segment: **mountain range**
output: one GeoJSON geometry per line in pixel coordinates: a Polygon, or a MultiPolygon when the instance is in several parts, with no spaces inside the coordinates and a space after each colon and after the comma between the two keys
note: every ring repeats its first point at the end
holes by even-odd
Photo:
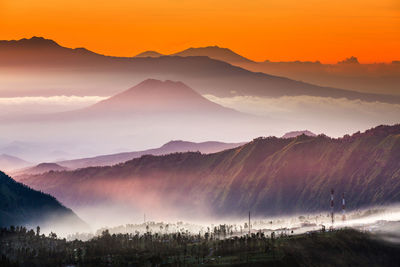
{"type": "Polygon", "coordinates": [[[13,177],[19,177],[22,175],[33,174],[37,174],[52,171],[62,171],[88,167],[103,166],[109,166],[125,162],[134,158],[140,157],[144,155],[163,155],[180,152],[196,152],[198,151],[205,154],[214,153],[243,145],[245,143],[227,143],[212,141],[202,142],[198,143],[178,140],[174,140],[169,142],[158,148],[150,149],[141,151],[127,152],[105,155],[101,155],[93,157],[59,161],[56,163],[42,163],[32,167],[19,170],[12,172],[13,177]]]}
{"type": "MultiPolygon", "coordinates": [[[[246,58],[229,49],[216,46],[190,48],[177,53],[169,54],[169,56],[180,56],[184,57],[191,56],[206,56],[213,59],[220,60],[245,69],[255,72],[260,72],[306,82],[322,86],[328,86],[363,92],[391,94],[400,95],[400,91],[398,85],[400,82],[400,65],[395,61],[388,63],[375,63],[361,64],[356,57],[350,57],[335,64],[324,64],[318,61],[282,61],[284,62],[266,60],[262,62],[257,62],[246,58]]],[[[135,57],[157,57],[166,56],[155,51],[145,51],[135,57]]]]}
{"type": "MultiPolygon", "coordinates": [[[[213,59],[220,60],[245,69],[255,72],[261,72],[278,76],[287,77],[291,79],[302,81],[323,86],[329,86],[363,92],[393,94],[400,95],[400,91],[398,85],[400,82],[400,65],[395,61],[388,63],[378,63],[360,64],[356,57],[350,57],[335,64],[324,64],[318,61],[296,61],[276,62],[268,60],[261,62],[257,62],[244,57],[227,48],[223,48],[216,46],[209,46],[207,47],[190,48],[183,51],[171,54],[168,56],[180,56],[184,57],[191,56],[206,56],[213,59]]],[[[155,57],[166,56],[155,51],[145,51],[135,57],[155,57]]]]}
{"type": "Polygon", "coordinates": [[[4,173],[0,171],[0,227],[9,227],[10,225],[21,226],[35,227],[39,225],[42,229],[47,227],[52,230],[69,228],[70,230],[74,229],[87,229],[88,227],[75,213],[61,204],[52,196],[34,190],[22,184],[15,181],[4,173]]]}
{"type": "Polygon", "coordinates": [[[172,56],[188,57],[191,56],[205,56],[214,59],[226,62],[234,65],[241,63],[248,63],[255,62],[244,57],[236,53],[229,49],[216,46],[206,46],[208,47],[189,48],[179,52],[167,55],[164,55],[155,51],[146,51],[134,56],[139,58],[142,57],[151,57],[172,56]]]}
{"type": "Polygon", "coordinates": [[[181,141],[171,141],[158,148],[141,151],[129,152],[98,156],[90,158],[77,159],[71,160],[61,161],[57,163],[61,165],[65,166],[71,169],[83,168],[93,166],[109,166],[125,162],[126,161],[146,155],[163,155],[180,152],[196,152],[198,151],[205,154],[213,153],[239,146],[243,145],[245,143],[227,143],[211,141],[197,143],[193,142],[181,141]]]}
{"type": "MultiPolygon", "coordinates": [[[[192,218],[209,215],[216,216],[244,216],[250,209],[255,216],[270,216],[301,212],[319,212],[329,210],[329,197],[332,187],[338,195],[346,194],[346,205],[349,210],[375,205],[395,203],[400,201],[400,163],[398,159],[400,154],[400,125],[379,126],[362,133],[358,133],[338,139],[330,138],[324,135],[314,136],[301,135],[294,138],[258,138],[242,146],[211,154],[203,154],[194,152],[176,153],[160,156],[147,155],[114,166],[85,168],[73,171],[51,172],[38,175],[25,176],[20,181],[38,190],[52,194],[71,207],[80,207],[111,203],[122,203],[143,211],[171,213],[178,211],[192,218]]],[[[338,204],[335,209],[340,209],[338,204]]]]}
{"type": "MultiPolygon", "coordinates": [[[[54,41],[38,37],[11,41],[0,41],[0,67],[7,72],[7,77],[24,77],[24,79],[8,79],[1,82],[0,88],[3,96],[50,95],[98,95],[107,96],[115,94],[134,83],[138,83],[150,77],[156,79],[182,81],[200,94],[209,94],[217,96],[232,96],[239,95],[272,97],[305,95],[337,98],[360,99],[366,101],[378,101],[392,103],[400,103],[400,96],[390,96],[377,93],[365,93],[320,86],[290,79],[247,70],[222,61],[203,56],[171,56],[131,58],[115,57],[100,55],[83,48],[72,49],[60,46],[54,41]],[[34,75],[38,72],[42,75],[34,75]],[[56,81],[57,87],[53,87],[56,81]]],[[[192,48],[179,55],[193,55],[192,48]]],[[[214,47],[204,51],[214,50],[218,49],[214,47]]]]}

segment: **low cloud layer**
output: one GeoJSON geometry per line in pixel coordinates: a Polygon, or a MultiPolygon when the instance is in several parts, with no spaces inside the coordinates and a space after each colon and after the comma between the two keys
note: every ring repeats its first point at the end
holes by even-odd
{"type": "Polygon", "coordinates": [[[243,112],[279,119],[282,123],[282,129],[286,129],[288,125],[293,130],[308,129],[318,133],[324,133],[330,136],[337,137],[342,136],[345,134],[364,130],[382,124],[391,124],[400,123],[400,105],[377,102],[366,102],[358,100],[350,100],[343,98],[338,99],[334,98],[306,96],[287,96],[276,98],[268,98],[248,96],[238,96],[226,98],[221,98],[211,95],[205,95],[205,97],[212,101],[227,107],[233,108],[243,112]]]}
{"type": "Polygon", "coordinates": [[[40,114],[44,113],[59,112],[77,109],[85,107],[93,104],[106,98],[107,97],[93,96],[68,96],[60,95],[62,96],[40,97],[41,96],[33,97],[18,97],[0,98],[0,110],[1,114],[5,115],[24,114],[36,113],[40,114]]]}
{"type": "Polygon", "coordinates": [[[329,136],[338,137],[371,128],[381,124],[393,124],[400,123],[400,105],[356,100],[305,96],[270,98],[263,97],[241,96],[222,98],[206,94],[208,99],[219,104],[247,113],[258,115],[260,118],[238,120],[236,117],[229,120],[206,116],[195,118],[189,114],[167,114],[163,117],[152,118],[140,116],[133,118],[120,117],[74,120],[67,120],[60,118],[54,120],[42,119],[42,115],[28,117],[32,114],[42,114],[74,110],[88,106],[105,98],[98,96],[65,96],[0,98],[0,129],[2,136],[0,143],[0,152],[19,157],[31,162],[53,161],[128,151],[134,151],[157,147],[169,141],[178,139],[198,142],[209,141],[240,142],[247,141],[260,136],[281,136],[287,132],[297,130],[309,130],[317,134],[323,133],[329,136]]]}

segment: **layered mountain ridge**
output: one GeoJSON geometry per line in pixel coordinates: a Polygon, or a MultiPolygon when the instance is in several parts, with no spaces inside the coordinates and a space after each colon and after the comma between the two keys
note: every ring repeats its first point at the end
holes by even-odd
{"type": "Polygon", "coordinates": [[[268,216],[302,212],[317,212],[329,209],[329,195],[332,187],[338,194],[346,193],[347,209],[355,209],[368,206],[395,203],[400,201],[400,164],[398,160],[400,153],[400,125],[380,126],[367,131],[338,139],[331,138],[321,135],[315,137],[303,135],[288,139],[272,137],[255,139],[251,142],[239,147],[212,154],[204,155],[196,152],[178,153],[162,156],[145,156],[110,167],[85,168],[74,171],[55,172],[25,177],[21,181],[32,187],[53,194],[72,207],[80,207],[100,202],[121,203],[154,210],[161,206],[166,210],[180,209],[185,215],[189,210],[192,217],[205,209],[215,216],[241,216],[250,210],[257,216],[268,216]]]}
{"type": "Polygon", "coordinates": [[[258,72],[253,72],[207,56],[171,56],[130,58],[126,57],[116,57],[100,55],[83,48],[70,49],[59,45],[53,41],[39,37],[12,41],[0,41],[0,67],[7,67],[8,72],[19,77],[24,74],[26,79],[15,81],[4,81],[0,87],[3,96],[38,95],[95,95],[110,96],[135,83],[140,82],[150,77],[165,80],[178,80],[187,84],[199,93],[224,97],[237,95],[271,97],[308,95],[312,96],[355,99],[367,101],[378,101],[390,103],[400,103],[400,97],[371,93],[362,93],[353,91],[315,85],[258,72]],[[44,74],[45,79],[38,77],[33,78],[25,73],[27,69],[44,74]],[[58,81],[58,89],[54,90],[53,79],[58,81]],[[40,88],[36,87],[37,83],[41,84],[40,88]]]}
{"type": "Polygon", "coordinates": [[[126,161],[146,155],[163,155],[180,152],[196,152],[198,151],[205,154],[214,153],[240,146],[246,143],[239,143],[227,143],[214,141],[200,142],[199,143],[179,140],[174,140],[165,144],[160,147],[141,151],[124,152],[115,154],[101,155],[93,157],[83,158],[59,161],[55,163],[42,163],[36,166],[15,171],[12,173],[15,178],[22,175],[42,173],[52,171],[61,171],[69,169],[74,169],[99,166],[109,166],[125,162],[126,161]]]}

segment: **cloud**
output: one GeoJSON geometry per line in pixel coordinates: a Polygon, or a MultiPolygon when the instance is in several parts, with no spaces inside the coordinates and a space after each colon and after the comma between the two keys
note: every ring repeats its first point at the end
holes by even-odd
{"type": "Polygon", "coordinates": [[[62,95],[62,96],[39,97],[20,97],[0,98],[0,105],[9,105],[32,104],[44,104],[61,105],[65,105],[88,104],[92,104],[105,99],[107,97],[95,96],[67,96],[62,95]]]}
{"type": "Polygon", "coordinates": [[[287,96],[275,98],[247,96],[239,96],[222,98],[211,95],[205,95],[206,98],[221,105],[245,112],[262,116],[268,116],[275,119],[281,120],[283,129],[291,126],[292,130],[299,129],[308,129],[313,130],[318,133],[324,133],[333,136],[341,136],[344,134],[367,129],[382,124],[391,124],[400,123],[400,105],[377,102],[366,102],[359,100],[351,100],[343,98],[318,97],[308,96],[287,96]]]}
{"type": "Polygon", "coordinates": [[[18,114],[41,113],[60,112],[64,111],[77,109],[85,107],[93,104],[105,99],[107,97],[95,96],[67,96],[61,95],[61,96],[39,97],[16,97],[0,98],[0,113],[9,115],[18,114]]]}

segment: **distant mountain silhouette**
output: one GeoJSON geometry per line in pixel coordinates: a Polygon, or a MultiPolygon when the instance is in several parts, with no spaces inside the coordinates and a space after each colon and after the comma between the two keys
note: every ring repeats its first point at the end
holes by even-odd
{"type": "Polygon", "coordinates": [[[146,51],[141,53],[140,53],[134,57],[159,57],[164,55],[155,51],[146,51]]]}
{"type": "Polygon", "coordinates": [[[245,63],[237,64],[236,65],[248,70],[256,72],[261,72],[273,75],[286,77],[292,79],[323,86],[340,88],[367,93],[400,95],[399,87],[400,81],[400,64],[390,63],[375,63],[363,64],[359,63],[357,58],[351,57],[334,64],[323,64],[318,61],[302,61],[274,62],[268,60],[264,62],[245,63]]]}
{"type": "Polygon", "coordinates": [[[17,157],[12,156],[7,154],[1,154],[0,157],[0,169],[5,170],[10,170],[22,168],[31,165],[31,163],[17,157]]]}
{"type": "Polygon", "coordinates": [[[39,174],[51,171],[61,171],[68,170],[68,168],[60,165],[56,163],[41,163],[37,165],[32,167],[26,168],[12,172],[13,176],[15,176],[25,174],[39,174]]]}
{"type": "MultiPolygon", "coordinates": [[[[157,207],[163,210],[181,209],[195,216],[207,211],[214,215],[244,216],[250,208],[254,215],[264,216],[303,212],[323,212],[329,210],[329,195],[332,187],[337,194],[346,193],[346,205],[349,210],[375,205],[397,203],[400,199],[400,163],[398,159],[400,154],[400,125],[376,127],[363,133],[356,133],[351,136],[335,139],[322,135],[316,137],[303,135],[293,138],[258,138],[240,147],[205,155],[193,152],[177,153],[161,156],[144,156],[115,166],[85,168],[73,171],[47,173],[40,175],[26,177],[21,181],[33,187],[55,195],[70,205],[76,207],[90,205],[106,200],[115,203],[128,203],[156,212],[157,207]]],[[[335,209],[341,210],[338,204],[335,209]]]]}
{"type": "Polygon", "coordinates": [[[216,46],[207,46],[209,47],[190,48],[174,54],[170,54],[173,56],[180,56],[184,57],[193,56],[206,56],[210,58],[227,62],[232,64],[239,63],[246,63],[255,62],[253,61],[248,59],[238,54],[227,48],[223,48],[216,46]]]}
{"type": "Polygon", "coordinates": [[[182,114],[193,113],[212,113],[216,115],[218,113],[234,114],[239,115],[240,113],[231,109],[226,108],[208,100],[183,83],[168,80],[163,81],[152,79],[148,79],[125,91],[93,105],[85,110],[93,112],[105,112],[109,113],[113,112],[136,113],[158,113],[181,112],[182,114]]]}
{"type": "Polygon", "coordinates": [[[61,223],[63,223],[71,230],[75,227],[75,229],[87,229],[87,225],[69,209],[60,204],[55,198],[47,194],[42,193],[29,188],[22,184],[15,181],[4,173],[0,171],[0,226],[3,227],[12,225],[17,226],[28,226],[33,228],[39,225],[42,227],[48,227],[52,230],[59,228],[61,223]]]}
{"type": "Polygon", "coordinates": [[[52,40],[34,36],[29,39],[14,40],[8,41],[0,40],[0,56],[3,62],[11,66],[19,65],[24,66],[32,64],[34,62],[41,67],[49,64],[50,61],[52,65],[61,65],[73,63],[81,64],[85,64],[90,61],[94,62],[98,62],[99,57],[105,58],[84,48],[78,48],[72,49],[63,47],[54,41],[52,40]]]}
{"type": "Polygon", "coordinates": [[[292,138],[305,134],[303,135],[310,136],[315,136],[317,135],[307,130],[303,130],[305,131],[292,131],[287,133],[282,136],[282,138],[292,138]]]}
{"type": "MultiPolygon", "coordinates": [[[[0,154],[11,155],[20,159],[27,162],[26,164],[18,165],[14,167],[7,168],[4,161],[3,164],[0,163],[0,170],[12,170],[14,171],[22,168],[34,166],[42,161],[54,161],[55,159],[62,160],[71,157],[68,153],[63,151],[59,149],[55,149],[54,145],[48,143],[47,140],[40,142],[29,140],[21,141],[15,140],[8,143],[3,144],[0,148],[0,154]]],[[[33,119],[37,119],[37,116],[33,116],[32,120],[33,119]]],[[[2,157],[0,155],[0,162],[2,157]]],[[[15,138],[12,135],[11,138],[15,138]]]]}
{"type": "Polygon", "coordinates": [[[197,143],[193,142],[181,141],[171,141],[158,148],[141,151],[129,152],[98,156],[89,158],[61,161],[57,164],[73,169],[88,167],[93,166],[108,166],[120,163],[136,158],[140,157],[144,155],[164,155],[172,153],[181,152],[187,152],[191,151],[194,152],[198,151],[202,153],[213,153],[232,148],[237,147],[245,143],[226,143],[210,141],[206,142],[197,143]]]}
{"type": "MultiPolygon", "coordinates": [[[[59,94],[72,95],[113,95],[132,84],[151,78],[166,80],[180,80],[201,94],[210,94],[223,97],[241,95],[275,97],[284,96],[298,96],[305,95],[327,97],[355,99],[393,103],[400,103],[400,96],[391,96],[379,94],[371,94],[314,85],[303,82],[261,73],[255,73],[222,61],[203,56],[176,56],[148,57],[115,57],[100,55],[82,48],[71,49],[60,46],[53,41],[38,37],[23,39],[16,41],[0,41],[0,66],[8,67],[10,71],[23,78],[14,81],[0,82],[1,96],[50,95],[59,94]],[[41,76],[35,76],[34,81],[30,75],[23,76],[27,70],[40,72],[41,76]],[[54,92],[54,83],[52,79],[56,79],[60,89],[54,92]]],[[[190,49],[181,55],[208,51],[224,51],[231,54],[228,50],[223,50],[214,47],[197,50],[190,49]]]]}
{"type": "Polygon", "coordinates": [[[206,47],[189,48],[182,51],[167,55],[161,54],[155,51],[146,51],[139,54],[135,57],[149,57],[172,56],[189,57],[196,56],[205,56],[214,59],[226,62],[231,64],[242,63],[249,63],[254,61],[248,59],[238,54],[227,48],[223,48],[218,46],[208,46],[206,47]]]}

